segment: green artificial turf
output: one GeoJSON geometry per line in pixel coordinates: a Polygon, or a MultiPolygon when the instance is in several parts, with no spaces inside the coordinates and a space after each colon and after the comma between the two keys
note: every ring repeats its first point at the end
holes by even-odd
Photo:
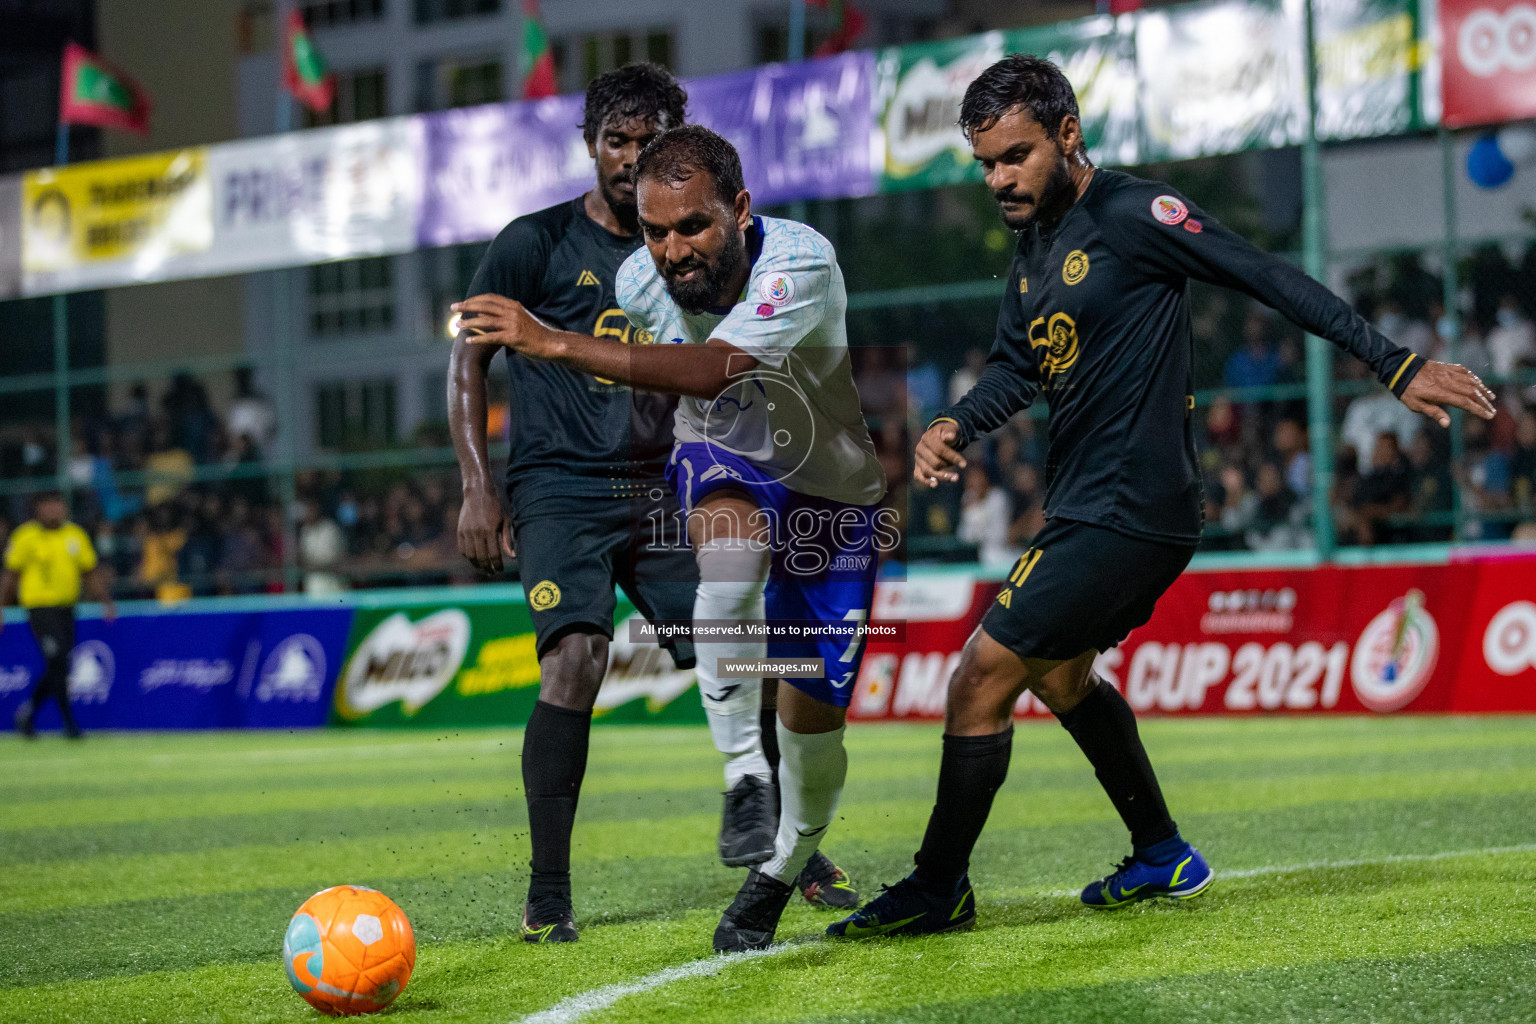
{"type": "MultiPolygon", "coordinates": [[[[554,1007],[558,1021],[771,1022],[1338,1022],[1536,1021],[1536,717],[1147,720],[1142,730],[1181,828],[1218,870],[1218,882],[1200,899],[1094,913],[1073,895],[1126,852],[1125,833],[1070,738],[1049,724],[1019,726],[1011,774],[971,866],[980,917],[973,933],[848,945],[817,938],[833,916],[793,904],[768,956],[709,961],[712,928],[742,877],[714,859],[720,769],[704,728],[601,727],[596,733],[577,829],[573,877],[583,941],[572,947],[527,947],[516,935],[528,860],[516,730],[91,736],[84,743],[0,741],[0,1021],[312,1021],[319,1018],[288,988],[279,953],[287,918],[312,891],[347,881],[388,892],[412,918],[419,944],[417,972],[387,1019],[511,1023],[554,1007]],[[657,982],[657,973],[686,965],[697,974],[657,982]]],[[[940,731],[936,726],[859,726],[849,732],[850,780],[826,848],[867,891],[906,873],[932,800],[940,731]]]]}

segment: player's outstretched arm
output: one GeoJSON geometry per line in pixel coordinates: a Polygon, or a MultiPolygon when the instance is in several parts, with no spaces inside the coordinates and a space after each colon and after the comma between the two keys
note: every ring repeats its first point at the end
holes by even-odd
{"type": "Polygon", "coordinates": [[[954,468],[965,468],[966,461],[961,453],[952,446],[959,440],[960,428],[953,420],[939,419],[929,426],[919,441],[914,454],[914,479],[918,484],[935,489],[940,481],[957,482],[959,478],[954,468]]]}
{"type": "Polygon", "coordinates": [[[452,306],[454,311],[473,318],[460,321],[470,334],[466,340],[476,345],[501,345],[530,358],[556,362],[595,376],[618,381],[640,389],[712,400],[757,365],[754,358],[721,339],[712,339],[705,345],[627,345],[607,339],[553,329],[528,312],[520,303],[497,295],[478,295],[452,306]]]}
{"type": "Polygon", "coordinates": [[[1430,417],[1442,427],[1450,427],[1450,418],[1444,407],[1456,407],[1486,420],[1494,419],[1495,412],[1495,395],[1478,377],[1464,366],[1428,360],[1424,366],[1403,391],[1400,399],[1410,410],[1430,417]]]}

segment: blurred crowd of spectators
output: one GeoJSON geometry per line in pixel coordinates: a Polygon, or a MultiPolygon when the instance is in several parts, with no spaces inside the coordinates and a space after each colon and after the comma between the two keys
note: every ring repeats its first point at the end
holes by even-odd
{"type": "MultiPolygon", "coordinates": [[[[283,590],[286,565],[292,564],[307,591],[320,592],[358,585],[452,581],[465,575],[456,552],[457,474],[448,470],[421,473],[405,468],[354,473],[303,471],[296,476],[292,494],[287,496],[266,463],[273,457],[278,428],[272,401],[254,388],[249,369],[236,369],[232,401],[216,409],[202,383],[189,374],[177,374],[156,404],[142,383],[131,387],[127,401],[114,415],[75,421],[70,468],[72,517],[91,532],[102,560],[114,569],[118,592],[127,596],[171,598],[196,594],[238,594],[283,590]]],[[[50,432],[35,427],[0,437],[0,464],[7,479],[54,478],[50,432]]],[[[0,505],[0,540],[30,515],[28,496],[17,493],[0,505]]],[[[447,444],[442,437],[426,436],[423,444],[447,444]]]]}

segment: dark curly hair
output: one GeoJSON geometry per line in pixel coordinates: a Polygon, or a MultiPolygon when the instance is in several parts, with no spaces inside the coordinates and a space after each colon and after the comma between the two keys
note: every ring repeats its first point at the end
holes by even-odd
{"type": "Polygon", "coordinates": [[[678,127],[686,120],[688,96],[686,92],[667,69],[656,63],[631,63],[599,76],[588,86],[585,97],[584,119],[580,126],[586,141],[591,144],[605,125],[611,122],[655,118],[662,130],[678,127]]]}
{"type": "Polygon", "coordinates": [[[1048,60],[1027,54],[1012,54],[991,65],[968,86],[962,101],[958,123],[970,141],[976,133],[990,129],[1004,116],[1017,108],[1023,107],[1041,125],[1048,139],[1055,139],[1066,116],[1079,116],[1079,109],[1073,88],[1058,66],[1048,60]]]}
{"type": "Polygon", "coordinates": [[[730,142],[715,132],[701,125],[688,125],[664,132],[651,141],[641,153],[634,166],[634,178],[637,185],[643,178],[653,178],[670,185],[684,181],[701,172],[709,174],[720,197],[728,206],[745,187],[739,154],[730,142]]]}

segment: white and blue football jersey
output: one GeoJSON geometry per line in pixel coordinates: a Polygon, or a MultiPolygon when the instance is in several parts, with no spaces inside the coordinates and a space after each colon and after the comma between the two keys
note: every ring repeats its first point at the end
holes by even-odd
{"type": "Polygon", "coordinates": [[[678,442],[705,442],[722,447],[762,468],[793,491],[852,504],[871,505],[881,500],[887,484],[861,410],[848,353],[845,284],[831,244],[811,227],[789,220],[755,216],[761,247],[742,295],[728,311],[688,314],[673,300],[648,250],[638,250],[621,265],[616,278],[617,300],[634,326],[653,334],[656,344],[703,344],[716,337],[752,356],[758,364],[712,400],[682,396],[673,425],[678,442]]]}

